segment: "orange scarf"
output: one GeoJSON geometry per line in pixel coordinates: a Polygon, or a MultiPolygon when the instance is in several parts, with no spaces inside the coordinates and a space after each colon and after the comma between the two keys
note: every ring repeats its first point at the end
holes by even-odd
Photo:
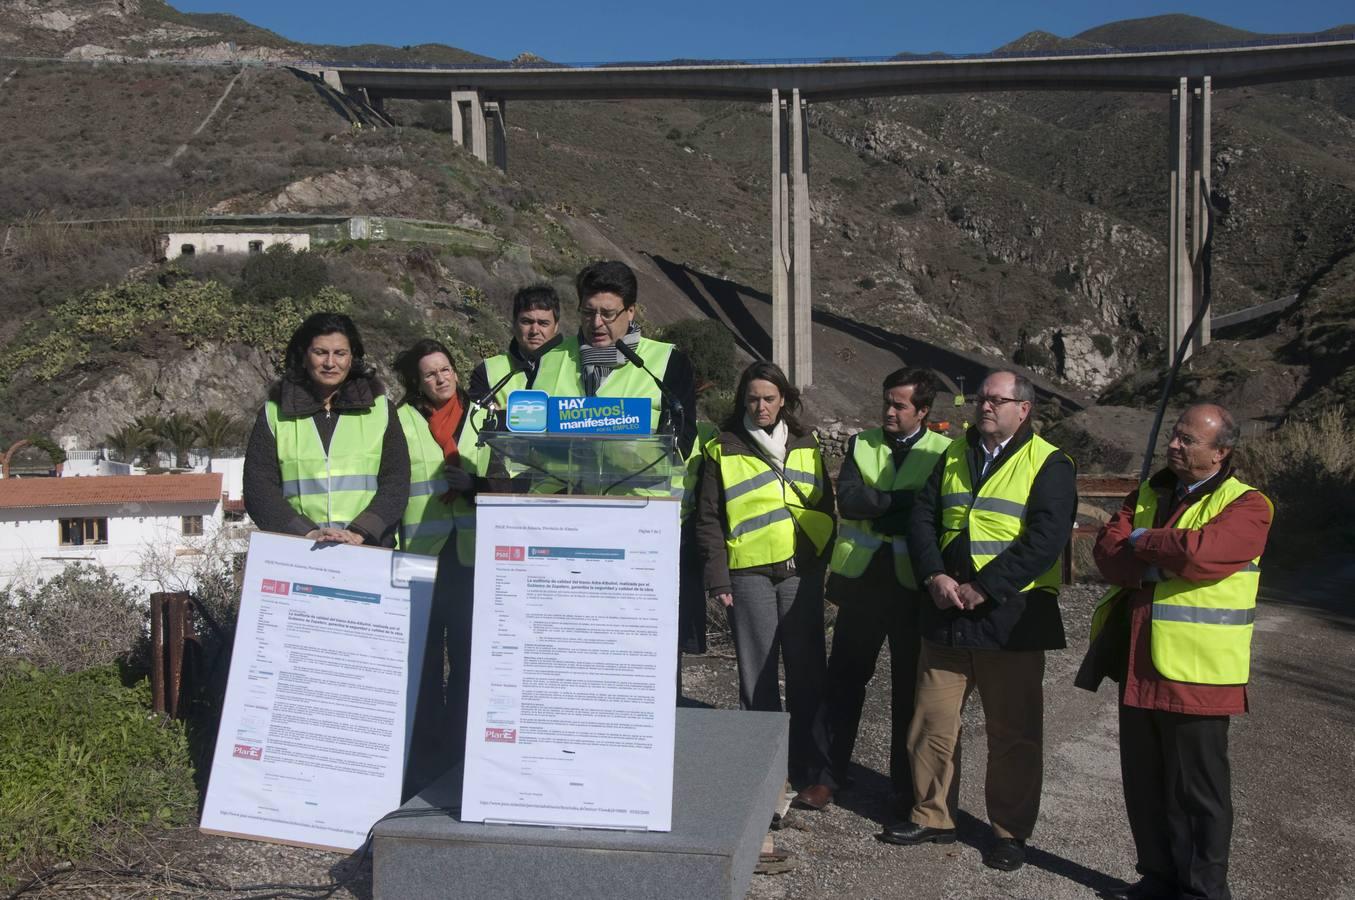
{"type": "Polygon", "coordinates": [[[432,412],[429,418],[429,426],[432,435],[444,452],[446,461],[454,464],[459,463],[459,453],[456,440],[456,433],[463,417],[463,405],[459,395],[454,394],[442,407],[432,412]]]}

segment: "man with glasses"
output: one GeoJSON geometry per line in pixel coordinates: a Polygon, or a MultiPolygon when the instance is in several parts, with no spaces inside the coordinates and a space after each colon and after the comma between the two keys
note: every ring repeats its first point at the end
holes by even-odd
{"type": "Polygon", "coordinates": [[[598,261],[584,268],[576,277],[580,322],[578,337],[562,341],[557,352],[544,359],[535,387],[554,396],[593,396],[648,399],[651,411],[650,432],[658,433],[672,427],[672,411],[664,393],[680,402],[682,411],[677,443],[684,457],[691,455],[697,431],[694,371],[687,356],[671,344],[643,337],[636,322],[638,284],[635,273],[620,261],[598,261]],[[623,343],[652,372],[654,377],[637,367],[616,346],[623,343]]]}
{"type": "Polygon", "coordinates": [[[1077,505],[1074,465],[1069,457],[1034,432],[1030,422],[1035,393],[1028,379],[1008,369],[989,373],[977,393],[974,426],[948,448],[915,500],[907,534],[913,569],[932,601],[923,605],[922,646],[915,711],[908,735],[915,801],[907,819],[887,826],[879,839],[901,845],[954,842],[959,782],[961,710],[971,690],[979,690],[989,742],[985,800],[995,838],[983,857],[986,865],[1006,872],[1020,868],[1038,815],[1042,782],[1043,677],[1046,651],[1065,647],[1065,636],[1056,598],[1061,575],[1060,556],[1071,532],[1077,505]]]}
{"type": "Polygon", "coordinates": [[[1246,712],[1250,649],[1262,555],[1273,516],[1272,502],[1232,474],[1232,455],[1240,433],[1229,411],[1211,403],[1188,407],[1175,424],[1167,446],[1167,466],[1134,491],[1097,537],[1093,558],[1112,588],[1102,599],[1093,618],[1091,644],[1075,683],[1093,691],[1106,676],[1119,683],[1120,755],[1124,795],[1141,881],[1107,895],[1136,900],[1183,897],[1229,900],[1227,876],[1232,823],[1228,739],[1230,717],[1246,712]]]}

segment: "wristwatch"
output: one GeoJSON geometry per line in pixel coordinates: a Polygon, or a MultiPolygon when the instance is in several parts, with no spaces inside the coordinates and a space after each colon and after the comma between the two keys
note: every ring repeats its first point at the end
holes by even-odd
{"type": "Polygon", "coordinates": [[[923,578],[923,586],[929,588],[934,580],[943,573],[939,572],[935,572],[923,578]]]}

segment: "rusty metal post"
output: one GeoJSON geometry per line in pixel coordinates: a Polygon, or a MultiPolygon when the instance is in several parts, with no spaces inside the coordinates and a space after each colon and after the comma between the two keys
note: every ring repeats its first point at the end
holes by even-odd
{"type": "Polygon", "coordinates": [[[151,610],[150,618],[151,632],[151,680],[154,711],[159,714],[166,713],[165,694],[165,674],[163,611],[165,593],[152,593],[150,598],[151,610]]]}
{"type": "Polygon", "coordinates": [[[191,685],[191,674],[186,684],[185,673],[187,642],[196,642],[197,638],[189,618],[190,596],[186,593],[155,593],[151,595],[151,631],[152,651],[151,672],[153,705],[156,712],[177,719],[188,712],[182,703],[186,687],[191,685]]]}
{"type": "Polygon", "coordinates": [[[167,599],[168,616],[166,634],[168,644],[166,682],[166,710],[170,718],[177,719],[181,717],[181,700],[184,684],[184,654],[187,629],[187,602],[188,598],[186,594],[172,594],[167,599]]]}

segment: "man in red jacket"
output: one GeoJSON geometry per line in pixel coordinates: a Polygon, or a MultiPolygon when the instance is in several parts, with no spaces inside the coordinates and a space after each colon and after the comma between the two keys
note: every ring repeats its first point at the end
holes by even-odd
{"type": "Polygon", "coordinates": [[[1269,499],[1233,476],[1231,460],[1239,432],[1227,410],[1212,403],[1187,407],[1170,434],[1166,468],[1128,496],[1120,510],[1099,533],[1094,550],[1095,562],[1112,588],[1098,607],[1092,628],[1092,642],[1075,683],[1093,691],[1105,676],[1120,683],[1120,751],[1125,802],[1142,880],[1109,896],[1131,900],[1155,898],[1202,898],[1228,900],[1227,871],[1232,819],[1227,741],[1230,716],[1247,711],[1246,685],[1260,561],[1274,512],[1269,499]]]}

